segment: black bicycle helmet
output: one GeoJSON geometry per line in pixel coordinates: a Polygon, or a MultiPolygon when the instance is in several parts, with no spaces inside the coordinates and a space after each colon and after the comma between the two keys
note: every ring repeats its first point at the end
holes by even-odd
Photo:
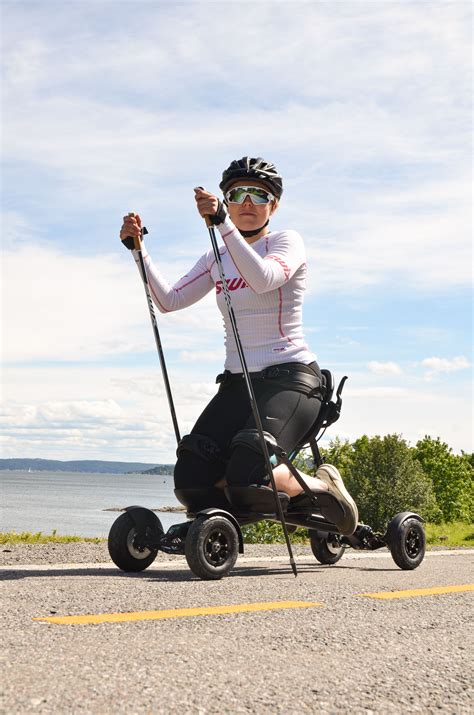
{"type": "Polygon", "coordinates": [[[241,159],[232,161],[230,165],[223,173],[221,182],[219,185],[224,194],[235,181],[242,179],[252,179],[260,181],[264,183],[278,200],[283,192],[282,178],[279,174],[274,164],[270,163],[259,157],[256,158],[244,157],[241,159]]]}

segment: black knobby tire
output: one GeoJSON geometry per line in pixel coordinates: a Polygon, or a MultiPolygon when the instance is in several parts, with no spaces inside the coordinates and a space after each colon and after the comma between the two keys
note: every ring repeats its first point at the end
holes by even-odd
{"type": "Polygon", "coordinates": [[[108,547],[109,553],[114,563],[121,569],[128,572],[138,572],[147,568],[155,559],[158,551],[156,548],[152,549],[142,545],[139,541],[143,541],[145,535],[140,533],[128,512],[124,512],[115,521],[110,530],[108,538],[108,547]]]}
{"type": "Polygon", "coordinates": [[[185,543],[185,553],[187,562],[191,570],[195,575],[204,580],[216,580],[225,577],[233,567],[237,559],[239,548],[239,540],[235,526],[225,517],[216,515],[209,517],[202,516],[195,519],[190,526],[185,543]]]}
{"type": "Polygon", "coordinates": [[[394,561],[398,567],[404,570],[412,570],[418,567],[424,558],[426,542],[424,529],[422,524],[418,519],[412,518],[408,518],[400,524],[390,540],[389,547],[394,561]]]}
{"type": "Polygon", "coordinates": [[[325,537],[318,536],[316,532],[310,530],[309,532],[311,548],[314,555],[318,562],[325,565],[332,565],[338,562],[344,554],[345,546],[340,544],[334,535],[329,534],[325,537]]]}

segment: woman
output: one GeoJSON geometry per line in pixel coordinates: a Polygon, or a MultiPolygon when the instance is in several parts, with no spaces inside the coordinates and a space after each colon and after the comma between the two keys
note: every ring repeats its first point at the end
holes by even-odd
{"type": "MultiPolygon", "coordinates": [[[[260,158],[245,157],[232,162],[223,174],[220,186],[225,202],[202,188],[195,189],[195,199],[200,216],[209,218],[221,234],[224,243],[219,249],[236,319],[264,430],[272,435],[286,452],[290,452],[312,427],[319,411],[322,393],[322,376],[314,357],[305,342],[302,327],[302,307],[306,276],[305,250],[301,236],[296,231],[270,231],[267,225],[278,207],[283,190],[282,180],[274,165],[260,158]]],[[[226,354],[225,372],[218,376],[219,390],[199,418],[190,434],[181,439],[174,475],[176,488],[213,487],[269,483],[234,337],[228,315],[221,281],[212,250],[203,255],[189,272],[171,287],[153,264],[143,243],[142,250],[153,300],[161,312],[179,310],[196,302],[211,290],[215,290],[217,303],[224,317],[226,354]]],[[[345,515],[338,527],[344,535],[354,533],[358,518],[357,507],[345,488],[338,470],[330,465],[324,465],[317,470],[317,477],[302,476],[313,491],[330,491],[343,505],[345,515]]],[[[302,493],[301,486],[285,465],[279,464],[273,471],[277,488],[293,498],[302,493]]],[[[140,216],[125,216],[120,235],[121,240],[140,236],[141,225],[140,216]]]]}

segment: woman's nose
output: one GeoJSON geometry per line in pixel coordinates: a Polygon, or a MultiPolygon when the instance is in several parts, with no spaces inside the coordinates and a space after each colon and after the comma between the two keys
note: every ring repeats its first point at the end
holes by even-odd
{"type": "Polygon", "coordinates": [[[249,204],[252,205],[253,203],[249,195],[247,194],[243,202],[244,206],[245,204],[249,204]]]}

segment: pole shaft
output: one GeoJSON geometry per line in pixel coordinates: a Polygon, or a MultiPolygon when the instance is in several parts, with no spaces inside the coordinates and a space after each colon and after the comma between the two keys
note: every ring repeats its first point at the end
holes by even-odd
{"type": "Polygon", "coordinates": [[[180,440],[180,433],[169,380],[162,346],[150,291],[146,269],[141,249],[141,247],[136,250],[139,258],[140,270],[142,277],[152,325],[164,382],[176,439],[179,445],[180,440]]]}

